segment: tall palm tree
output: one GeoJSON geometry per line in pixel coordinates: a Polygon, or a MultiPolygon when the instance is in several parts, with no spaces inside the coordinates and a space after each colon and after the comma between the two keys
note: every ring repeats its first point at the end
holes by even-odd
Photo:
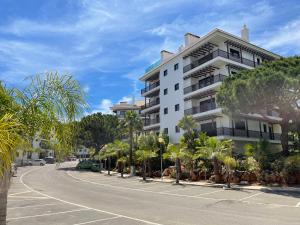
{"type": "Polygon", "coordinates": [[[114,149],[116,153],[117,161],[117,165],[118,169],[121,174],[121,177],[123,177],[124,171],[125,165],[126,167],[126,162],[128,161],[127,156],[129,148],[129,144],[125,142],[119,141],[121,140],[117,140],[115,141],[114,142],[114,149]]]}
{"type": "Polygon", "coordinates": [[[175,162],[176,172],[176,184],[179,184],[180,172],[180,160],[185,157],[186,153],[184,148],[181,148],[183,147],[179,145],[169,144],[167,148],[167,150],[163,155],[164,158],[167,159],[171,160],[171,161],[175,162]]]}
{"type": "Polygon", "coordinates": [[[20,138],[17,132],[21,126],[14,117],[10,114],[5,114],[0,120],[0,225],[6,224],[7,200],[7,194],[9,185],[11,166],[14,159],[14,156],[16,152],[15,149],[20,140],[20,138]]]}
{"type": "Polygon", "coordinates": [[[133,159],[133,155],[134,137],[134,132],[138,131],[142,126],[142,122],[140,118],[136,112],[132,111],[128,111],[125,115],[125,127],[127,128],[129,139],[129,146],[130,144],[129,151],[129,155],[130,173],[132,177],[135,173],[135,167],[133,159]]]}
{"type": "Polygon", "coordinates": [[[110,143],[106,145],[101,149],[101,151],[99,153],[99,158],[102,159],[107,160],[107,169],[108,175],[112,175],[110,174],[111,168],[111,161],[112,157],[116,156],[116,153],[114,143],[110,143]]]}
{"type": "MultiPolygon", "coordinates": [[[[29,78],[30,84],[24,89],[22,91],[15,89],[13,93],[6,94],[3,90],[3,88],[0,88],[0,102],[6,103],[8,98],[12,103],[6,108],[1,108],[0,113],[14,111],[16,119],[22,126],[18,133],[22,136],[23,139],[29,143],[32,143],[33,138],[37,133],[41,133],[43,136],[50,137],[52,132],[55,132],[56,144],[55,152],[57,156],[68,152],[72,146],[72,123],[83,110],[86,105],[84,99],[84,94],[78,82],[69,75],[60,75],[57,73],[50,73],[34,76],[29,78]],[[9,96],[6,98],[2,96],[9,96]]],[[[0,156],[0,164],[4,174],[1,176],[9,174],[8,168],[11,168],[11,162],[8,157],[4,157],[0,156]]],[[[0,224],[5,225],[6,203],[0,210],[0,224]]],[[[6,136],[4,135],[0,137],[0,143],[9,143],[11,136],[6,136]]],[[[5,202],[7,197],[7,191],[6,189],[0,197],[0,202],[5,202]]],[[[12,153],[16,152],[16,147],[12,144],[9,149],[12,153]]],[[[0,151],[4,154],[5,144],[0,147],[0,151]]],[[[14,127],[9,132],[16,132],[16,127],[14,127]]]]}

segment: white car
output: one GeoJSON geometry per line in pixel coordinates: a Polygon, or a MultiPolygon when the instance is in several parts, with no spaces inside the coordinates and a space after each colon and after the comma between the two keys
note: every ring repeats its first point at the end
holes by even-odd
{"type": "Polygon", "coordinates": [[[28,165],[31,166],[44,166],[46,163],[46,161],[42,159],[37,159],[29,161],[28,165]]]}

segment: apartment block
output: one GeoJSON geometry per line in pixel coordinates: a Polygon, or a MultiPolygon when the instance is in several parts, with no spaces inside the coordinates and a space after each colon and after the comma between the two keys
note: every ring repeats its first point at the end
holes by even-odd
{"type": "Polygon", "coordinates": [[[110,108],[117,117],[121,120],[125,118],[125,115],[127,111],[133,111],[137,113],[138,115],[142,116],[141,113],[141,108],[143,107],[144,103],[143,101],[135,101],[134,103],[130,103],[125,101],[123,101],[119,103],[114,105],[111,107],[110,108]]]}
{"type": "Polygon", "coordinates": [[[165,50],[161,51],[161,55],[160,60],[146,69],[140,80],[145,83],[145,88],[141,89],[141,94],[145,99],[145,103],[141,111],[144,116],[144,131],[164,132],[168,134],[172,143],[178,143],[179,139],[183,132],[177,126],[180,119],[185,115],[190,115],[194,117],[198,125],[198,130],[205,132],[211,136],[216,136],[220,139],[230,139],[234,140],[237,147],[244,145],[245,143],[257,141],[261,138],[267,139],[272,143],[279,147],[281,131],[279,123],[280,119],[274,112],[267,112],[268,116],[264,117],[258,114],[241,114],[230,117],[223,112],[216,102],[216,93],[222,82],[228,76],[233,76],[239,71],[245,69],[252,69],[258,67],[264,62],[279,59],[280,56],[253,44],[249,40],[249,30],[245,25],[241,32],[241,38],[219,29],[215,29],[202,37],[189,33],[184,34],[184,46],[180,46],[177,53],[172,53],[165,50]]]}

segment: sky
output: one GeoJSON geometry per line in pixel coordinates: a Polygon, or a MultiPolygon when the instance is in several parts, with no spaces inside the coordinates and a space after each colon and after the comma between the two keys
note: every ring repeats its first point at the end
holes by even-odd
{"type": "Polygon", "coordinates": [[[24,87],[26,83],[25,78],[32,75],[49,71],[57,71],[63,74],[71,74],[79,81],[85,91],[89,109],[87,113],[93,113],[97,112],[110,113],[109,107],[121,101],[129,101],[140,98],[140,89],[145,85],[138,80],[148,66],[159,59],[161,50],[176,52],[183,43],[185,33],[189,32],[202,36],[215,28],[221,29],[239,36],[242,27],[245,23],[250,31],[250,41],[260,46],[283,56],[291,56],[300,54],[300,0],[271,0],[267,1],[243,0],[0,0],[0,80],[10,87],[24,87]]]}

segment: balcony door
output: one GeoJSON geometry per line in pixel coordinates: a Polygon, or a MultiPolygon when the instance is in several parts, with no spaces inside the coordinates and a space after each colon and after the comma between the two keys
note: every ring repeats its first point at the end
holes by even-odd
{"type": "Polygon", "coordinates": [[[209,123],[205,123],[200,125],[201,132],[205,132],[208,136],[217,136],[216,122],[213,122],[209,123]]]}

